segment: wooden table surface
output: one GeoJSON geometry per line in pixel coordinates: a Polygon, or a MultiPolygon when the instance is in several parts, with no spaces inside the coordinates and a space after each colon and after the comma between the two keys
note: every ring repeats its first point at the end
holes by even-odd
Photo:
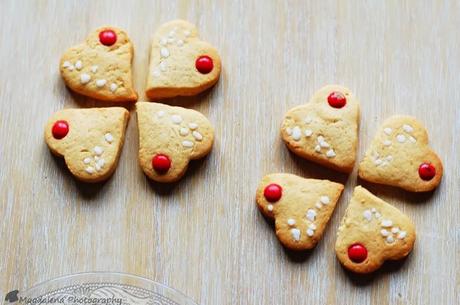
{"type": "Polygon", "coordinates": [[[27,1],[5,0],[0,2],[0,275],[0,289],[3,294],[15,288],[24,289],[44,280],[81,271],[120,271],[147,277],[180,290],[201,304],[460,304],[460,298],[460,163],[460,77],[460,3],[456,1],[236,1],[27,1]],[[60,160],[51,155],[43,139],[45,121],[52,113],[63,108],[104,105],[69,93],[59,75],[58,60],[67,48],[82,41],[93,28],[107,24],[119,26],[127,30],[135,46],[134,75],[136,87],[142,99],[147,73],[150,39],[158,25],[175,18],[187,19],[198,26],[202,37],[217,47],[222,58],[223,72],[219,82],[211,91],[194,98],[167,101],[202,111],[215,126],[216,144],[208,158],[194,163],[180,182],[167,187],[149,182],[138,165],[136,115],[132,113],[121,158],[114,176],[104,184],[92,185],[76,182],[60,160]],[[410,114],[424,122],[430,134],[430,143],[444,161],[445,173],[441,186],[433,193],[416,195],[392,188],[368,184],[357,180],[356,169],[349,177],[290,155],[280,138],[279,129],[284,113],[292,107],[307,102],[314,91],[331,82],[348,86],[360,100],[362,113],[358,155],[360,159],[382,121],[393,114],[410,114]],[[334,249],[336,230],[356,184],[362,184],[409,215],[415,222],[418,234],[414,252],[402,263],[388,264],[371,276],[355,276],[345,271],[336,259],[334,249]],[[305,177],[323,178],[345,183],[346,187],[323,238],[314,250],[301,254],[285,251],[276,239],[271,226],[256,209],[254,198],[257,185],[263,174],[288,171],[305,177]]]}

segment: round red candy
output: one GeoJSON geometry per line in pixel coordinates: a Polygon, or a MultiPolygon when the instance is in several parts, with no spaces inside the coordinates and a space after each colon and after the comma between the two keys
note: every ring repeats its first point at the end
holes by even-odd
{"type": "Polygon", "coordinates": [[[107,29],[108,30],[104,30],[99,33],[99,39],[102,44],[106,46],[110,46],[116,43],[117,39],[117,35],[116,34],[113,30],[107,29]]]}
{"type": "Polygon", "coordinates": [[[68,134],[69,130],[69,126],[67,122],[68,121],[61,120],[59,120],[55,122],[52,128],[52,134],[55,139],[61,139],[65,137],[68,134]]]}
{"type": "Polygon", "coordinates": [[[357,243],[352,245],[348,248],[348,255],[351,261],[355,262],[356,263],[360,263],[364,261],[367,257],[368,253],[367,249],[361,244],[357,243]]]}
{"type": "Polygon", "coordinates": [[[331,107],[337,108],[341,108],[345,106],[346,104],[346,99],[345,95],[340,92],[332,92],[328,97],[328,102],[331,107]]]}
{"type": "Polygon", "coordinates": [[[419,167],[418,171],[419,173],[420,178],[426,181],[428,181],[435,177],[436,173],[436,168],[430,163],[422,163],[419,167]]]}
{"type": "Polygon", "coordinates": [[[199,72],[203,74],[207,74],[211,72],[213,69],[213,62],[212,58],[206,55],[204,55],[197,58],[195,64],[196,68],[199,72]]]}
{"type": "Polygon", "coordinates": [[[270,184],[264,188],[264,196],[268,202],[275,202],[279,200],[281,198],[282,194],[282,188],[280,185],[276,184],[270,184]]]}
{"type": "Polygon", "coordinates": [[[162,174],[167,172],[170,169],[171,165],[171,161],[168,156],[167,156],[163,154],[158,154],[154,156],[152,160],[152,166],[155,171],[162,174]]]}

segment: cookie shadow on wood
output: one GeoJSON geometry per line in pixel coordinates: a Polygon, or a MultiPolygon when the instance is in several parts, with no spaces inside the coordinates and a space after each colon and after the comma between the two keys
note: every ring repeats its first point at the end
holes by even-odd
{"type": "Polygon", "coordinates": [[[73,91],[71,91],[67,86],[66,88],[67,90],[72,99],[76,103],[79,108],[90,108],[113,107],[123,107],[127,109],[129,111],[133,110],[135,107],[135,102],[127,102],[105,101],[99,100],[79,94],[73,91]]]}
{"type": "Polygon", "coordinates": [[[282,244],[276,237],[275,230],[275,222],[274,220],[264,216],[262,213],[257,213],[259,218],[262,218],[265,222],[268,228],[275,237],[277,240],[278,247],[280,247],[287,258],[290,262],[295,263],[305,263],[311,256],[316,247],[306,250],[292,250],[285,247],[282,244]]]}
{"type": "Polygon", "coordinates": [[[199,175],[200,172],[204,170],[205,164],[209,157],[209,154],[203,158],[196,160],[191,160],[185,173],[182,178],[175,182],[167,183],[163,183],[152,180],[148,176],[143,173],[144,177],[152,190],[159,196],[170,196],[177,188],[181,188],[185,183],[190,183],[190,181],[194,176],[199,175]]]}
{"type": "Polygon", "coordinates": [[[344,185],[346,184],[350,174],[342,173],[337,171],[323,166],[308,160],[302,158],[296,155],[288,150],[289,155],[292,160],[295,164],[298,172],[300,172],[300,175],[305,178],[326,179],[334,182],[338,182],[344,185]]]}
{"type": "Polygon", "coordinates": [[[283,249],[283,251],[290,262],[295,263],[304,263],[309,260],[315,250],[315,248],[314,248],[307,250],[298,251],[289,249],[280,245],[283,249]]]}
{"type": "Polygon", "coordinates": [[[180,96],[172,98],[168,98],[155,100],[149,99],[152,102],[163,103],[172,106],[177,106],[187,108],[192,108],[195,106],[202,104],[209,104],[211,100],[216,99],[213,97],[214,93],[214,87],[212,87],[194,96],[180,96]]]}
{"type": "Polygon", "coordinates": [[[399,272],[403,268],[405,264],[409,264],[410,259],[411,255],[400,260],[393,260],[385,261],[381,267],[373,273],[365,274],[361,274],[355,273],[343,267],[337,260],[337,264],[339,264],[342,271],[350,280],[354,286],[361,287],[365,287],[373,284],[373,282],[378,280],[387,275],[394,272],[399,272]]]}
{"type": "Polygon", "coordinates": [[[110,176],[107,180],[95,183],[87,183],[79,180],[72,176],[65,162],[64,158],[53,155],[51,152],[50,154],[60,173],[64,177],[69,177],[72,183],[78,191],[81,196],[85,199],[92,199],[96,198],[107,183],[111,178],[110,176]]]}
{"type": "Polygon", "coordinates": [[[427,192],[419,192],[421,193],[411,192],[407,191],[400,188],[386,185],[372,183],[364,180],[358,177],[357,180],[357,185],[361,185],[372,193],[373,193],[380,197],[396,197],[400,200],[406,202],[410,204],[422,204],[428,202],[433,196],[435,194],[437,189],[427,192]]]}

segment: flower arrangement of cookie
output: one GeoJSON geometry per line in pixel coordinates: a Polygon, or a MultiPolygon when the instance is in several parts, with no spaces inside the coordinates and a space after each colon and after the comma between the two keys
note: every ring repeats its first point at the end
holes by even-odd
{"type": "MultiPolygon", "coordinates": [[[[86,182],[99,182],[108,179],[115,170],[122,150],[129,113],[124,107],[108,107],[107,108],[67,109],[56,112],[49,120],[45,128],[45,141],[53,154],[63,158],[71,173],[79,180],[86,182]]],[[[179,180],[185,173],[189,162],[203,157],[211,151],[214,138],[213,127],[207,118],[198,111],[156,103],[140,102],[136,104],[140,143],[139,162],[142,169],[149,178],[159,182],[173,182],[179,180]]],[[[151,50],[146,95],[153,100],[171,97],[195,95],[213,86],[219,79],[221,68],[221,61],[216,49],[199,38],[197,28],[191,23],[181,20],[174,20],[163,25],[155,32],[151,50]]],[[[79,94],[105,102],[136,102],[138,97],[134,89],[132,77],[132,64],[134,48],[126,32],[116,27],[104,26],[90,33],[84,42],[66,50],[60,61],[59,68],[63,81],[69,89],[79,94]]]]}
{"type": "MultiPolygon", "coordinates": [[[[281,126],[281,137],[288,149],[298,156],[341,172],[350,173],[354,167],[358,142],[359,112],[359,102],[349,89],[338,85],[328,85],[317,91],[307,104],[295,107],[287,112],[281,126]]],[[[345,214],[338,229],[335,251],[338,259],[345,268],[357,273],[369,273],[375,271],[387,260],[398,260],[406,257],[412,250],[416,239],[415,227],[411,220],[399,210],[372,194],[361,186],[356,186],[345,214]]],[[[343,189],[343,185],[326,180],[307,179],[288,174],[267,174],[261,181],[256,193],[256,202],[259,209],[265,217],[274,220],[276,235],[284,247],[294,250],[312,249],[319,241],[343,189]]],[[[361,179],[376,183],[399,187],[412,192],[421,192],[430,191],[437,187],[441,181],[443,170],[442,162],[435,152],[428,146],[428,137],[425,127],[415,118],[408,116],[394,116],[384,122],[359,165],[358,174],[361,179]]]]}

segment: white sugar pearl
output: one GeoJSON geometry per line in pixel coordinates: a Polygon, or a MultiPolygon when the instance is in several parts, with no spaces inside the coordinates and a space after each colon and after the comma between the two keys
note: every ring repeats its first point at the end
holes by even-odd
{"type": "Polygon", "coordinates": [[[98,69],[98,66],[97,65],[93,65],[93,67],[92,65],[90,69],[92,73],[96,73],[98,69]]]}
{"type": "Polygon", "coordinates": [[[96,86],[99,88],[101,88],[108,82],[104,79],[99,79],[97,80],[96,81],[96,86]]]}
{"type": "Polygon", "coordinates": [[[192,134],[194,138],[198,141],[200,141],[204,138],[203,137],[198,131],[193,131],[192,134]]]}
{"type": "Polygon", "coordinates": [[[291,234],[293,238],[295,241],[299,241],[300,239],[300,230],[298,229],[294,228],[292,229],[291,230],[291,234]]]}
{"type": "Polygon", "coordinates": [[[102,158],[96,162],[96,166],[97,165],[101,168],[103,168],[105,164],[105,159],[102,158]]]}
{"type": "Polygon", "coordinates": [[[406,231],[403,231],[399,232],[399,233],[397,237],[399,239],[403,239],[407,236],[407,232],[406,231]]]}
{"type": "Polygon", "coordinates": [[[170,53],[168,49],[164,47],[162,47],[160,51],[160,53],[161,57],[165,58],[169,57],[170,53]]]}
{"type": "Polygon", "coordinates": [[[372,217],[372,212],[370,210],[366,210],[363,212],[363,216],[367,221],[371,221],[372,217]]]}
{"type": "Polygon", "coordinates": [[[385,219],[381,221],[381,226],[384,227],[391,227],[393,223],[392,222],[391,220],[387,220],[385,219]]]}
{"type": "Polygon", "coordinates": [[[387,237],[385,236],[389,236],[390,232],[385,229],[382,229],[380,232],[382,236],[387,237]]]}
{"type": "Polygon", "coordinates": [[[317,228],[317,226],[313,223],[311,223],[311,225],[310,223],[308,227],[313,230],[316,230],[317,228]]]}
{"type": "Polygon", "coordinates": [[[325,142],[327,141],[323,141],[319,143],[322,148],[329,148],[330,147],[329,143],[325,142]]]}
{"type": "Polygon", "coordinates": [[[184,141],[183,140],[182,145],[187,148],[192,148],[193,146],[193,142],[189,141],[184,141]]]}
{"type": "Polygon", "coordinates": [[[323,204],[329,204],[330,202],[330,198],[327,196],[325,195],[320,197],[320,202],[323,204]]]}
{"type": "Polygon", "coordinates": [[[194,130],[198,128],[198,124],[191,122],[193,123],[189,123],[188,125],[191,130],[194,130]]]}
{"type": "Polygon", "coordinates": [[[80,76],[80,83],[82,84],[86,84],[91,80],[91,76],[89,74],[83,73],[80,76]]]}
{"type": "Polygon", "coordinates": [[[307,231],[306,230],[308,236],[311,237],[314,235],[314,231],[312,229],[308,228],[307,231]]]}
{"type": "Polygon", "coordinates": [[[386,239],[387,243],[393,243],[395,241],[393,237],[394,236],[389,235],[386,239]]]}
{"type": "Polygon", "coordinates": [[[184,45],[184,41],[182,40],[178,40],[177,43],[178,46],[181,47],[184,45]]]}
{"type": "Polygon", "coordinates": [[[384,128],[384,133],[388,135],[391,135],[392,131],[392,129],[388,127],[384,128]]]}
{"type": "Polygon", "coordinates": [[[309,221],[314,221],[317,215],[316,211],[312,209],[308,209],[308,210],[306,214],[307,219],[311,220],[309,221]]]}
{"type": "Polygon", "coordinates": [[[88,174],[92,174],[95,173],[95,169],[93,167],[89,166],[85,168],[85,170],[88,174]]]}
{"type": "Polygon", "coordinates": [[[174,115],[172,115],[171,118],[172,122],[176,124],[180,124],[182,121],[183,120],[181,116],[176,114],[174,115]]]}
{"type": "Polygon", "coordinates": [[[295,141],[299,141],[301,138],[301,131],[299,127],[297,126],[295,126],[292,131],[292,137],[295,141]]]}
{"type": "Polygon", "coordinates": [[[118,86],[117,84],[113,83],[111,83],[110,88],[111,92],[115,92],[117,90],[118,86]]]}
{"type": "Polygon", "coordinates": [[[293,219],[291,218],[287,220],[288,225],[290,226],[294,226],[296,223],[297,222],[293,219]]]}
{"type": "Polygon", "coordinates": [[[304,120],[305,123],[308,124],[309,124],[313,121],[311,117],[306,117],[304,120]]]}
{"type": "Polygon", "coordinates": [[[91,162],[91,158],[87,157],[83,160],[84,164],[89,164],[91,162]]]}
{"type": "Polygon", "coordinates": [[[313,133],[313,131],[309,129],[306,129],[304,132],[305,136],[307,137],[311,137],[313,133]]]}
{"type": "Polygon", "coordinates": [[[399,232],[399,228],[397,227],[393,227],[391,230],[391,232],[395,234],[399,232]]]}
{"type": "Polygon", "coordinates": [[[273,205],[269,204],[267,207],[267,210],[271,212],[272,210],[273,212],[273,205]]]}
{"type": "Polygon", "coordinates": [[[165,111],[158,111],[157,113],[157,117],[160,118],[164,116],[166,114],[165,111]]]}
{"type": "Polygon", "coordinates": [[[64,61],[63,65],[62,66],[63,68],[67,68],[71,66],[71,63],[68,61],[64,61]]]}
{"type": "Polygon", "coordinates": [[[397,137],[396,136],[398,142],[403,143],[405,142],[406,138],[404,135],[400,134],[398,134],[397,137]]]}
{"type": "Polygon", "coordinates": [[[104,152],[103,151],[102,147],[98,146],[95,146],[93,150],[96,155],[100,155],[104,152]]]}
{"type": "Polygon", "coordinates": [[[336,156],[336,154],[334,150],[332,149],[331,149],[327,151],[326,155],[328,158],[332,158],[336,156]]]}
{"type": "Polygon", "coordinates": [[[189,129],[185,128],[181,128],[179,132],[181,136],[187,136],[189,133],[189,129]]]}
{"type": "Polygon", "coordinates": [[[105,140],[109,143],[112,143],[114,139],[111,133],[106,133],[104,136],[105,140]]]}
{"type": "Polygon", "coordinates": [[[386,140],[382,143],[386,146],[391,146],[392,142],[390,140],[386,140]]]}
{"type": "Polygon", "coordinates": [[[291,136],[292,134],[292,129],[288,127],[285,129],[285,130],[287,134],[287,135],[291,136]]]}
{"type": "Polygon", "coordinates": [[[414,132],[413,131],[413,127],[411,125],[405,124],[403,126],[403,130],[408,133],[414,132]]]}
{"type": "Polygon", "coordinates": [[[321,153],[321,147],[318,145],[315,146],[315,151],[319,153],[320,151],[321,153]]]}
{"type": "Polygon", "coordinates": [[[81,70],[83,66],[81,61],[79,60],[75,63],[75,67],[77,70],[81,70]]]}

